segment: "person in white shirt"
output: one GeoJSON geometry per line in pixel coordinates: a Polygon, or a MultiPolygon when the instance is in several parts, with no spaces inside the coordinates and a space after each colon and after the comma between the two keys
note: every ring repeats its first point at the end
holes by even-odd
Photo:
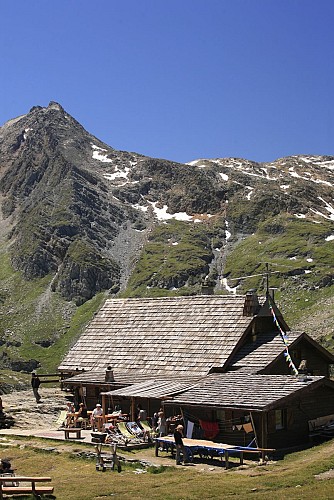
{"type": "Polygon", "coordinates": [[[101,406],[102,405],[98,403],[92,413],[91,418],[91,422],[92,430],[94,430],[96,426],[99,431],[100,429],[101,427],[102,429],[102,419],[97,418],[100,417],[103,415],[103,410],[101,406]]]}

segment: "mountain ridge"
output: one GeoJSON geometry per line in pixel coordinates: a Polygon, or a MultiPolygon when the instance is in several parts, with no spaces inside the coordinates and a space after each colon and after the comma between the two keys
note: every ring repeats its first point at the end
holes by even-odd
{"type": "MultiPolygon", "coordinates": [[[[51,102],[48,107],[34,106],[27,114],[8,121],[0,129],[0,255],[4,269],[0,277],[0,304],[5,320],[0,331],[7,365],[11,366],[15,357],[27,359],[28,353],[42,359],[49,357],[48,366],[52,366],[51,352],[58,345],[60,357],[64,349],[64,330],[76,336],[81,328],[71,324],[76,311],[93,309],[105,294],[128,296],[199,293],[204,279],[212,281],[216,293],[242,292],[249,287],[264,288],[263,278],[237,279],[242,276],[265,272],[267,262],[280,269],[279,277],[271,275],[270,282],[290,297],[287,306],[293,322],[298,325],[303,307],[294,312],[291,303],[300,288],[309,294],[308,303],[326,302],[333,296],[334,182],[334,156],[303,155],[287,157],[264,163],[235,158],[200,159],[184,164],[114,149],[88,132],[57,103],[51,102]],[[13,282],[27,289],[35,283],[41,294],[30,301],[28,307],[34,320],[27,333],[27,323],[14,300],[13,282]],[[8,331],[12,332],[19,346],[8,345],[8,331]],[[48,326],[41,335],[41,316],[48,326]],[[53,313],[57,319],[53,327],[49,323],[53,313]]],[[[334,319],[329,317],[322,329],[323,342],[331,344],[334,319]]]]}

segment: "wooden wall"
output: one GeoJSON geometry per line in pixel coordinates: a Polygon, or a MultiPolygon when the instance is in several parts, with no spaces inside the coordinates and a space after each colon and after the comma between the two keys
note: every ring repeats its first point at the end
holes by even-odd
{"type": "Polygon", "coordinates": [[[302,444],[309,442],[309,430],[308,421],[319,417],[329,415],[334,413],[334,391],[327,387],[322,387],[308,393],[305,397],[296,401],[290,406],[281,406],[285,413],[285,428],[281,430],[275,430],[275,409],[267,413],[267,446],[275,448],[287,448],[302,444]]]}

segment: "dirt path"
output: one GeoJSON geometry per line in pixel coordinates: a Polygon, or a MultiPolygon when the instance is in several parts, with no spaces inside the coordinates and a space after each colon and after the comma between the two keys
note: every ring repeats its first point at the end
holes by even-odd
{"type": "Polygon", "coordinates": [[[67,393],[57,388],[46,388],[42,387],[39,391],[41,395],[42,399],[41,403],[37,404],[33,395],[32,390],[18,391],[2,395],[2,400],[5,414],[13,417],[15,421],[14,429],[32,429],[37,427],[41,429],[49,429],[55,421],[61,410],[65,409],[67,393]]]}

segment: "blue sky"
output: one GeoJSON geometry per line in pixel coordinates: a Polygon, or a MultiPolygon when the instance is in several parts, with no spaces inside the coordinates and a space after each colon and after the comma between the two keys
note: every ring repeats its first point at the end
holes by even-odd
{"type": "Polygon", "coordinates": [[[293,154],[333,154],[334,118],[333,94],[334,90],[334,2],[329,0],[30,0],[0,0],[0,126],[9,119],[28,112],[33,105],[45,106],[52,100],[57,101],[90,132],[114,148],[182,162],[199,158],[240,157],[258,161],[267,161],[293,154]]]}

